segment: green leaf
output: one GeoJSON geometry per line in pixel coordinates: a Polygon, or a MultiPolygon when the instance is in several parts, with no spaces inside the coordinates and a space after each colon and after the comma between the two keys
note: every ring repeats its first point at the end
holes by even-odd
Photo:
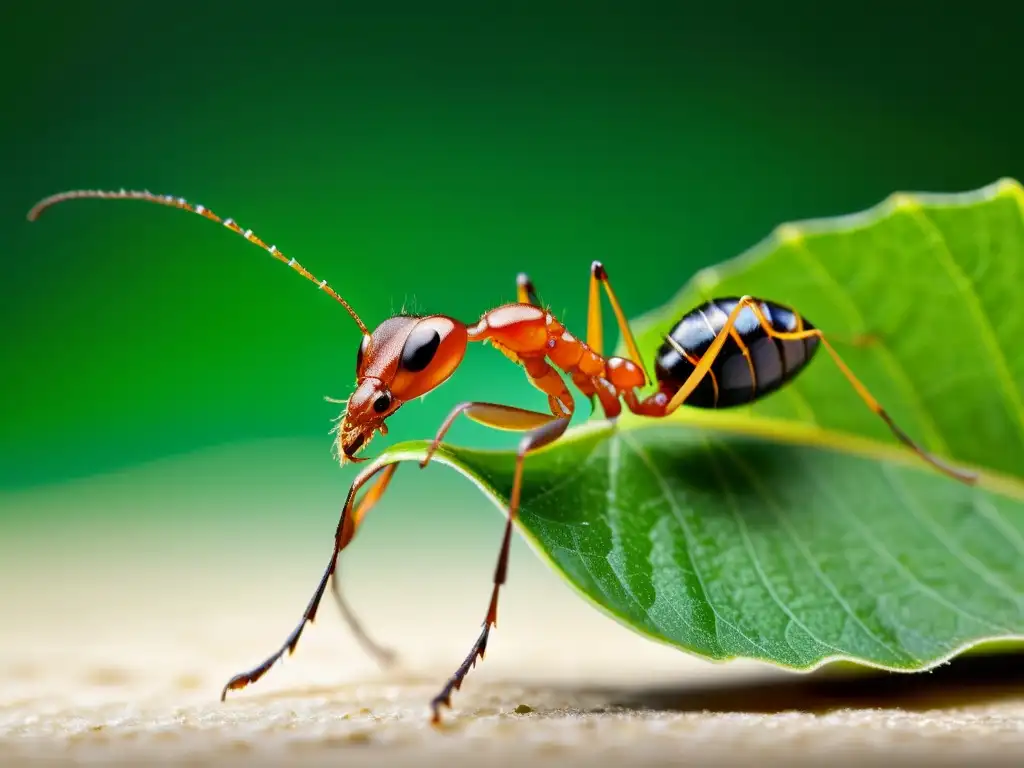
{"type": "MultiPolygon", "coordinates": [[[[1014,181],[1004,180],[978,191],[954,195],[897,195],[858,215],[786,225],[742,257],[698,274],[669,304],[640,319],[635,326],[648,366],[664,335],[681,315],[708,297],[750,294],[794,306],[833,340],[838,352],[905,430],[937,454],[981,472],[979,485],[967,486],[940,474],[896,441],[823,352],[790,386],[751,407],[713,413],[684,407],[663,421],[624,415],[616,425],[594,419],[526,460],[519,529],[539,554],[595,605],[640,633],[711,659],[752,658],[803,670],[840,658],[900,671],[928,668],[984,640],[1024,636],[1024,356],[1024,314],[1015,304],[1024,293],[1024,190],[1014,181]]],[[[515,455],[445,446],[435,458],[465,474],[504,510],[511,488],[515,455]]],[[[424,443],[405,443],[386,451],[377,464],[422,458],[424,443]]]]}

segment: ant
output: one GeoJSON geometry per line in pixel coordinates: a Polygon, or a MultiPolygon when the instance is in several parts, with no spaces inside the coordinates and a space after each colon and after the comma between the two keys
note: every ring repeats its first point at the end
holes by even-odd
{"type": "MultiPolygon", "coordinates": [[[[517,301],[492,309],[471,325],[444,315],[390,317],[371,332],[351,306],[326,283],[250,231],[182,198],[141,191],[78,190],[56,194],[37,203],[27,215],[31,222],[53,204],[73,199],[128,199],[154,203],[195,213],[227,227],[311,281],[345,308],[363,334],[356,361],[356,387],[339,421],[335,443],[340,463],[367,461],[357,457],[376,433],[387,434],[386,422],[403,404],[438,387],[458,369],[470,342],[489,343],[525,369],[529,382],[547,396],[550,414],[490,402],[463,402],[454,407],[442,424],[419,465],[425,467],[460,414],[488,427],[526,433],[517,446],[513,485],[487,613],[480,633],[468,655],[431,703],[432,723],[440,723],[440,707],[451,707],[451,696],[485,651],[491,628],[496,625],[499,590],[506,580],[511,533],[518,513],[525,455],[557,440],[566,432],[576,404],[559,370],[592,402],[596,396],[607,419],[616,419],[624,405],[634,414],[655,418],[667,417],[684,404],[709,410],[750,404],[789,383],[807,366],[821,344],[866,405],[885,422],[896,438],[937,469],[967,484],[976,482],[977,474],[950,466],[924,450],[900,429],[839,356],[822,332],[792,308],[749,296],[712,299],[686,313],[665,337],[655,357],[656,391],[643,398],[636,392],[648,383],[637,343],[601,262],[591,263],[586,343],[576,338],[539,302],[533,285],[525,273],[517,277],[517,301]],[[630,357],[604,356],[600,288],[604,288],[630,357]]],[[[292,654],[307,623],[313,622],[328,582],[335,575],[339,553],[351,542],[362,520],[387,489],[398,464],[366,467],[353,482],[340,516],[331,558],[298,625],[278,650],[258,666],[229,679],[220,696],[258,681],[284,654],[292,654]],[[356,504],[358,490],[381,470],[382,475],[356,504]]],[[[339,606],[359,641],[382,662],[390,661],[392,653],[369,640],[343,599],[336,577],[332,589],[339,606]]]]}

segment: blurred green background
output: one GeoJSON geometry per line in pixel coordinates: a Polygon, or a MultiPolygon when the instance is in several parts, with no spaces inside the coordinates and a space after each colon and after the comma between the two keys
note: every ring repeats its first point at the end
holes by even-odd
{"type": "MultiPolygon", "coordinates": [[[[107,2],[93,5],[7,3],[0,13],[4,108],[0,216],[4,261],[0,473],[0,520],[12,552],[26,527],[148,518],[172,531],[212,517],[232,526],[262,516],[273,531],[303,520],[322,547],[355,469],[332,463],[328,431],[338,408],[323,397],[346,398],[352,387],[359,332],[340,307],[245,241],[193,215],[132,202],[71,202],[29,225],[23,215],[38,198],[68,188],[142,188],[189,198],[235,219],[333,283],[372,327],[401,307],[470,319],[513,297],[516,272],[529,271],[545,301],[577,332],[584,333],[588,270],[591,259],[603,259],[629,315],[637,315],[667,300],[698,268],[739,254],[783,221],[860,210],[897,189],[952,191],[978,187],[1005,175],[1024,177],[1019,88],[1021,12],[1005,10],[988,18],[968,7],[787,4],[519,3],[501,12],[463,5],[389,3],[374,12],[366,4],[193,6],[107,2]]],[[[446,386],[392,418],[389,442],[430,436],[453,404],[470,397],[536,407],[544,400],[503,356],[481,347],[446,386]]],[[[397,522],[447,514],[452,530],[478,517],[483,498],[443,467],[398,474],[386,511],[397,522]]],[[[516,437],[460,422],[450,439],[481,446],[511,446],[516,437]]],[[[496,549],[498,523],[489,517],[486,530],[496,549]]],[[[618,338],[608,312],[606,337],[618,338]]]]}

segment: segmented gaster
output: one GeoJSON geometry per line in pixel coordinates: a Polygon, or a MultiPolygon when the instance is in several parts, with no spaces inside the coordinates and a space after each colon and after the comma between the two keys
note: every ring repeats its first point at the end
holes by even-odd
{"type": "MultiPolygon", "coordinates": [[[[782,340],[770,337],[749,307],[745,307],[739,314],[733,333],[726,341],[708,373],[686,401],[686,405],[703,408],[725,408],[748,404],[778,389],[804,369],[818,348],[818,339],[814,337],[797,340],[782,340]]],[[[682,386],[725,323],[739,301],[737,296],[708,301],[689,312],[680,319],[658,351],[655,363],[655,374],[664,391],[674,392],[682,386]]],[[[783,332],[810,330],[813,326],[792,309],[770,301],[757,299],[760,308],[775,330],[783,332]]]]}

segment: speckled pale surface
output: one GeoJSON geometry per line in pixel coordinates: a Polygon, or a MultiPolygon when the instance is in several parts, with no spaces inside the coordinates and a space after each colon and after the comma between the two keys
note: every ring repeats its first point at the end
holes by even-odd
{"type": "Polygon", "coordinates": [[[981,679],[942,673],[900,678],[896,687],[858,682],[820,682],[751,665],[703,663],[635,636],[582,603],[517,542],[510,586],[487,659],[468,679],[442,732],[428,726],[425,704],[468,647],[485,606],[492,554],[489,550],[446,566],[430,581],[421,576],[430,553],[396,552],[348,570],[350,594],[372,631],[403,651],[404,668],[382,674],[361,654],[328,604],[288,664],[276,668],[262,683],[219,703],[219,688],[229,675],[258,660],[281,641],[312,590],[323,553],[320,549],[271,569],[268,550],[216,557],[216,542],[192,551],[189,567],[175,571],[175,553],[158,560],[107,553],[96,544],[86,553],[72,547],[44,556],[15,558],[3,549],[0,643],[0,765],[19,765],[33,757],[55,765],[74,762],[211,765],[583,765],[836,764],[863,760],[932,765],[1024,764],[1024,673],[987,662],[981,679]],[[369,580],[368,574],[387,572],[394,578],[369,580]]]}

